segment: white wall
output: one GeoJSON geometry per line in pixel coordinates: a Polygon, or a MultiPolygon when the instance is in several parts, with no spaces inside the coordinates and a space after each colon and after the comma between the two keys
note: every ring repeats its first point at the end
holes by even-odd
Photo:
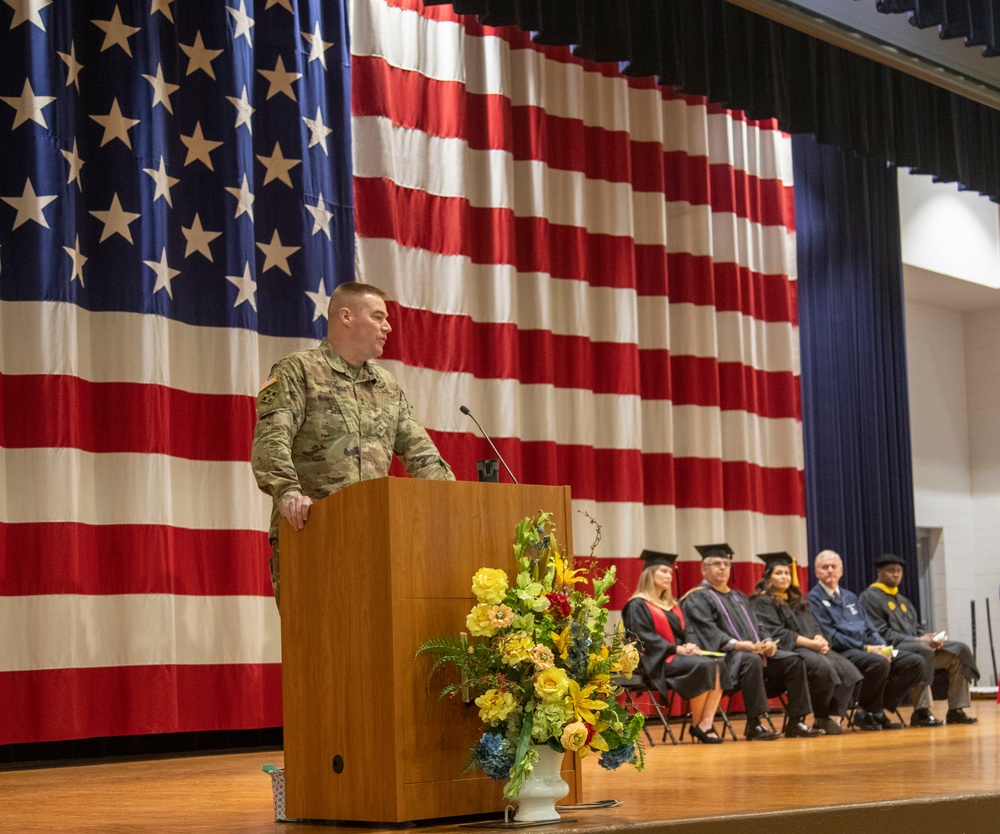
{"type": "Polygon", "coordinates": [[[975,529],[967,403],[965,322],[960,312],[908,302],[906,308],[907,347],[916,525],[920,527],[940,528],[942,534],[933,540],[932,569],[934,592],[934,627],[947,629],[955,639],[971,641],[970,600],[978,596],[974,571],[975,529]]]}
{"type": "MultiPolygon", "coordinates": [[[[978,598],[990,596],[995,634],[1000,652],[1000,503],[1000,361],[1000,308],[965,313],[965,343],[968,398],[970,461],[973,508],[973,529],[975,557],[974,576],[978,598]]],[[[988,676],[992,669],[987,655],[980,651],[980,671],[988,676]]],[[[980,645],[986,638],[985,632],[980,631],[980,645]]]]}

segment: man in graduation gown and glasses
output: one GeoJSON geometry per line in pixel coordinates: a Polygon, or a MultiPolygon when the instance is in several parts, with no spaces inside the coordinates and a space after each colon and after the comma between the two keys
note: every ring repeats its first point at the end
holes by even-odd
{"type": "Polygon", "coordinates": [[[898,591],[903,574],[903,564],[899,557],[886,553],[876,563],[878,580],[861,593],[860,599],[866,613],[880,633],[898,649],[919,655],[924,664],[924,675],[911,692],[914,709],[911,719],[911,726],[939,726],[944,723],[932,715],[930,686],[936,669],[945,668],[948,675],[948,709],[946,720],[948,724],[975,724],[977,719],[965,713],[964,709],[970,706],[970,682],[979,678],[980,674],[970,647],[959,641],[948,640],[945,633],[922,632],[917,610],[913,603],[898,591]]]}
{"type": "Polygon", "coordinates": [[[727,543],[695,546],[702,558],[703,582],[687,593],[681,601],[693,640],[704,650],[724,652],[730,674],[742,694],[747,716],[745,736],[749,740],[772,740],[778,735],[761,722],[768,711],[768,690],[773,694],[783,691],[787,694],[787,711],[789,718],[785,732],[786,737],[813,737],[823,735],[823,730],[811,728],[804,721],[812,712],[804,662],[796,654],[778,649],[777,643],[761,627],[745,594],[729,587],[733,551],[727,543]]]}

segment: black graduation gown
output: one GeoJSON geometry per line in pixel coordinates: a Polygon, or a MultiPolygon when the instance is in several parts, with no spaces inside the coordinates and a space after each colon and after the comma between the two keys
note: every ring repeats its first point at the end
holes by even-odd
{"type": "Polygon", "coordinates": [[[725,593],[716,591],[706,584],[701,584],[687,594],[682,601],[682,609],[688,622],[688,636],[704,650],[726,652],[726,664],[742,695],[748,716],[757,717],[768,711],[768,695],[774,696],[783,691],[787,693],[787,711],[795,720],[812,713],[804,663],[799,654],[780,650],[770,659],[748,652],[728,650],[729,643],[734,639],[755,642],[771,636],[753,614],[748,598],[740,591],[732,589],[725,593]]]}
{"type": "Polygon", "coordinates": [[[650,684],[665,694],[668,688],[674,690],[686,701],[714,688],[717,668],[722,689],[733,688],[733,682],[722,658],[713,657],[677,655],[676,650],[678,645],[688,642],[683,624],[678,614],[679,608],[663,612],[669,621],[675,642],[657,631],[652,613],[644,599],[632,598],[622,611],[622,618],[626,629],[638,638],[643,647],[641,662],[642,670],[650,684]]]}
{"type": "MultiPolygon", "coordinates": [[[[916,642],[915,638],[921,634],[917,610],[911,601],[900,593],[891,596],[874,583],[861,593],[860,601],[868,617],[887,641],[895,647],[920,654],[924,657],[927,668],[923,682],[929,684],[933,677],[933,650],[916,642]]],[[[969,646],[959,641],[948,640],[944,642],[942,649],[959,657],[962,663],[962,674],[968,680],[976,680],[981,677],[974,656],[969,646]]]]}
{"type": "Polygon", "coordinates": [[[803,611],[797,611],[786,602],[767,594],[759,594],[751,598],[751,605],[761,625],[772,637],[778,640],[780,648],[797,653],[806,665],[807,678],[815,715],[821,719],[831,715],[843,715],[850,702],[856,685],[863,680],[863,676],[856,666],[843,656],[833,651],[823,654],[795,643],[798,635],[811,639],[817,635],[827,636],[808,608],[803,611]]]}

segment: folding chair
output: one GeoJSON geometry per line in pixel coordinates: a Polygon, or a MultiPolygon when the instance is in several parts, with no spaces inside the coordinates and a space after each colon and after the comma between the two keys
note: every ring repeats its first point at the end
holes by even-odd
{"type": "MultiPolygon", "coordinates": [[[[665,702],[661,702],[662,694],[654,688],[638,668],[631,678],[616,676],[613,681],[623,688],[626,701],[626,708],[633,714],[641,710],[636,698],[646,695],[664,729],[661,743],[665,743],[668,737],[675,746],[677,742],[669,723],[669,717],[673,704],[674,692],[670,691],[667,696],[665,702]]],[[[646,723],[643,728],[650,747],[656,746],[646,723]]]]}

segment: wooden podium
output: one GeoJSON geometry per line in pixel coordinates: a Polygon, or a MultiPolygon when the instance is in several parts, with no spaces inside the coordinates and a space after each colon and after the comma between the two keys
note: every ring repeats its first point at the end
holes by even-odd
{"type": "MultiPolygon", "coordinates": [[[[553,513],[559,539],[572,554],[570,488],[386,478],[356,483],[313,505],[305,529],[296,532],[283,519],[280,534],[286,814],[289,818],[393,822],[488,813],[503,810],[502,783],[491,780],[477,770],[461,773],[482,730],[476,707],[437,697],[450,672],[442,672],[428,690],[426,675],[432,660],[414,657],[417,647],[429,637],[460,633],[474,600],[470,579],[480,567],[501,567],[513,581],[517,571],[512,549],[516,522],[543,509],[553,513]]],[[[566,756],[563,776],[572,788],[566,802],[578,802],[582,794],[578,757],[566,756]]]]}

